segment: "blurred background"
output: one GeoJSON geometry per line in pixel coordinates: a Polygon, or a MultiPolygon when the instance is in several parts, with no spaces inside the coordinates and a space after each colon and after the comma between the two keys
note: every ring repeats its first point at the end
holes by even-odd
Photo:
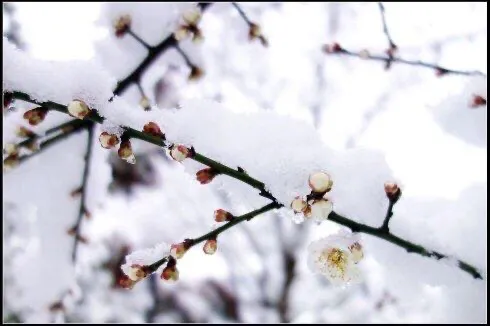
{"type": "MultiPolygon", "coordinates": [[[[197,80],[188,80],[192,69],[175,49],[164,52],[143,75],[140,87],[133,85],[122,95],[137,110],[143,110],[142,96],[146,96],[152,109],[173,108],[186,99],[212,99],[237,112],[273,111],[310,124],[325,144],[337,150],[364,149],[382,152],[404,194],[395,208],[392,230],[402,237],[467,261],[481,269],[485,280],[475,280],[448,262],[439,262],[414,255],[381,240],[363,236],[366,253],[363,283],[345,288],[333,287],[324,277],[313,274],[306,266],[307,243],[340,229],[330,221],[319,225],[294,222],[285,210],[266,214],[221,235],[217,254],[208,257],[198,249],[191,250],[179,264],[180,280],[174,284],[163,283],[155,274],[129,291],[116,286],[125,254],[163,242],[173,243],[208,232],[213,226],[213,211],[218,208],[245,212],[255,208],[231,199],[226,188],[203,186],[162,151],[142,143],[134,143],[138,163],[132,166],[119,159],[116,153],[93,146],[88,186],[90,219],[84,219],[82,233],[88,243],[80,245],[77,264],[70,262],[73,239],[66,233],[76,219],[79,199],[69,194],[80,185],[87,137],[79,133],[3,175],[4,322],[183,322],[318,323],[429,322],[486,322],[486,191],[487,179],[486,106],[471,109],[473,95],[486,96],[486,77],[446,74],[438,77],[434,69],[395,63],[387,70],[382,62],[323,52],[323,45],[336,42],[349,51],[384,55],[389,46],[378,3],[238,3],[250,20],[260,26],[269,46],[248,39],[248,25],[231,3],[215,3],[205,11],[199,24],[205,38],[199,44],[185,39],[180,46],[191,62],[205,73],[197,80]]],[[[150,44],[156,44],[173,32],[187,4],[163,3],[3,3],[3,35],[32,57],[49,61],[97,61],[119,81],[128,75],[146,55],[146,49],[131,37],[116,38],[111,24],[121,14],[131,15],[133,32],[150,44]]],[[[433,63],[449,69],[487,71],[487,3],[385,3],[386,22],[400,58],[433,63]]],[[[3,126],[25,125],[15,108],[4,112],[3,126]]],[[[39,131],[59,123],[60,117],[48,117],[39,131]]],[[[382,224],[383,216],[376,216],[369,222],[382,224]]],[[[11,136],[12,128],[4,128],[4,138],[11,136]]]]}

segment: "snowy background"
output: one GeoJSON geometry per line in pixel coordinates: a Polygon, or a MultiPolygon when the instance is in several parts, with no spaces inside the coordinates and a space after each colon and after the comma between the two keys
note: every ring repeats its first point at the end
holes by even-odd
{"type": "MultiPolygon", "coordinates": [[[[466,261],[482,270],[485,280],[476,280],[450,263],[420,257],[379,239],[362,234],[365,254],[362,283],[345,288],[335,286],[306,267],[307,244],[340,229],[335,223],[301,223],[288,208],[275,211],[233,228],[219,237],[217,254],[208,257],[195,247],[179,262],[180,280],[174,284],[163,283],[156,274],[126,291],[115,286],[124,256],[131,251],[199,236],[214,227],[213,212],[219,207],[240,215],[267,203],[253,188],[221,175],[209,185],[200,185],[193,174],[204,166],[193,162],[178,165],[158,147],[132,140],[138,164],[130,166],[95,141],[90,164],[87,205],[92,217],[83,220],[82,233],[89,243],[80,245],[77,265],[71,264],[72,237],[66,233],[76,220],[80,200],[69,195],[81,183],[87,140],[86,132],[77,133],[4,174],[3,218],[4,234],[4,321],[45,322],[319,322],[323,323],[418,322],[486,322],[486,203],[487,181],[486,105],[470,109],[473,95],[486,96],[486,77],[450,75],[437,77],[433,69],[394,63],[386,72],[381,62],[322,53],[322,45],[338,42],[348,50],[383,54],[388,45],[377,3],[244,3],[240,5],[251,20],[259,24],[270,46],[247,40],[248,27],[231,4],[217,3],[206,10],[199,25],[205,38],[200,45],[187,40],[180,43],[192,62],[205,71],[198,81],[187,81],[190,69],[176,50],[169,50],[153,63],[140,82],[153,110],[145,113],[140,105],[141,92],[134,84],[112,105],[100,104],[99,112],[115,121],[140,129],[149,118],[160,123],[170,140],[191,144],[208,156],[234,167],[238,165],[263,182],[282,203],[306,193],[308,173],[325,168],[334,178],[332,196],[335,211],[372,226],[381,226],[387,205],[382,183],[396,179],[404,193],[395,207],[390,230],[399,236],[466,261]],[[63,309],[56,309],[55,303],[62,301],[63,309]]],[[[176,23],[191,4],[145,3],[15,3],[12,11],[4,9],[4,33],[14,31],[22,52],[18,52],[4,39],[4,88],[17,87],[42,99],[65,103],[80,91],[98,103],[107,100],[117,81],[127,76],[146,55],[146,49],[128,35],[118,38],[113,35],[112,21],[123,13],[132,15],[132,30],[152,46],[175,30],[176,23]]],[[[386,21],[401,58],[430,62],[449,69],[487,71],[487,28],[486,3],[433,4],[429,3],[387,4],[386,21]]],[[[21,115],[33,105],[18,101],[3,117],[3,144],[17,140],[14,129],[21,124],[27,126],[21,115]]],[[[51,111],[44,122],[32,129],[40,133],[69,118],[51,111]]],[[[106,124],[94,132],[98,136],[106,124]]]]}

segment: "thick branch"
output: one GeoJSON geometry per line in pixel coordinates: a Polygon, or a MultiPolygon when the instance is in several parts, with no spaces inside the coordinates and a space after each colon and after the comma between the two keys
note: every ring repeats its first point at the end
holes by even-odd
{"type": "MultiPolygon", "coordinates": [[[[192,157],[192,159],[215,169],[221,173],[241,181],[261,191],[259,195],[271,199],[273,202],[259,210],[246,214],[199,238],[192,240],[194,244],[205,240],[212,236],[216,235],[238,223],[274,208],[278,208],[282,206],[272,194],[265,190],[265,184],[251,177],[244,172],[230,168],[201,154],[197,153],[192,157]]],[[[402,239],[380,228],[374,228],[354,221],[333,212],[329,216],[329,220],[349,228],[354,232],[360,232],[372,235],[390,242],[405,249],[409,252],[417,253],[423,256],[432,257],[439,259],[450,257],[434,251],[430,251],[421,246],[402,239]]],[[[168,147],[162,139],[136,130],[129,127],[123,127],[129,137],[136,138],[161,147],[168,147]]],[[[27,94],[19,92],[13,92],[14,98],[22,99],[26,101],[44,106],[68,114],[66,107],[57,103],[49,102],[39,103],[31,99],[27,94]]],[[[463,270],[469,273],[476,278],[483,278],[476,268],[462,261],[458,260],[458,266],[463,270]]],[[[84,118],[98,123],[102,123],[104,119],[94,111],[84,118]]]]}
{"type": "Polygon", "coordinates": [[[87,186],[89,173],[90,161],[92,151],[93,143],[93,137],[95,125],[92,122],[88,129],[88,139],[86,153],[84,158],[85,162],[84,169],[82,177],[81,194],[78,216],[75,225],[72,230],[74,234],[74,244],[72,254],[72,261],[75,262],[76,261],[78,244],[81,238],[80,232],[81,228],[81,224],[83,217],[87,212],[86,202],[87,186]]]}

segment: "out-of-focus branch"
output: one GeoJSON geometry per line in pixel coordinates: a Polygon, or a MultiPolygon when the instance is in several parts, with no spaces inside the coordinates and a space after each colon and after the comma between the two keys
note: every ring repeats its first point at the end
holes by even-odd
{"type": "Polygon", "coordinates": [[[236,2],[232,2],[232,5],[235,7],[239,14],[242,18],[247,24],[249,28],[249,32],[248,36],[250,41],[254,39],[259,39],[262,45],[266,47],[268,46],[268,42],[266,38],[262,35],[260,27],[258,24],[252,22],[247,16],[241,7],[236,2]]]}
{"type": "Polygon", "coordinates": [[[364,60],[369,60],[385,62],[386,65],[389,62],[422,67],[429,68],[434,70],[437,76],[443,76],[441,75],[451,74],[471,76],[487,76],[483,72],[475,70],[471,71],[458,70],[446,68],[438,65],[418,60],[408,60],[397,57],[392,58],[391,60],[389,56],[377,55],[373,55],[368,52],[364,50],[357,52],[351,51],[341,47],[339,43],[333,43],[322,46],[323,51],[328,54],[340,55],[344,55],[349,56],[360,58],[364,60]]]}
{"type": "Polygon", "coordinates": [[[85,241],[85,238],[81,234],[81,223],[84,216],[89,216],[90,214],[86,206],[86,201],[88,178],[89,174],[90,160],[93,147],[93,137],[95,125],[96,124],[92,123],[88,128],[88,136],[86,153],[84,158],[85,160],[84,169],[82,177],[82,183],[80,188],[81,194],[78,216],[75,224],[69,231],[70,234],[74,236],[74,244],[72,252],[72,261],[75,262],[77,257],[77,253],[78,243],[81,241],[85,241]]]}
{"type": "MultiPolygon", "coordinates": [[[[231,177],[241,181],[259,190],[260,195],[273,201],[271,203],[257,210],[236,218],[224,225],[200,237],[193,240],[189,239],[191,245],[210,239],[216,236],[227,229],[245,220],[249,220],[257,215],[282,206],[272,194],[267,191],[264,183],[251,177],[242,170],[235,170],[223,164],[213,160],[199,153],[195,153],[190,158],[231,177]]],[[[421,246],[400,238],[392,234],[381,228],[376,228],[356,222],[355,221],[340,215],[335,212],[331,212],[327,219],[331,221],[349,228],[354,232],[359,232],[368,234],[383,239],[411,252],[424,256],[438,259],[449,258],[449,256],[439,253],[435,251],[431,251],[421,246]]],[[[128,137],[135,138],[154,144],[161,147],[168,147],[165,141],[160,137],[153,136],[147,133],[141,132],[129,127],[121,126],[125,131],[128,137]]],[[[40,103],[30,98],[29,95],[21,92],[12,92],[14,98],[20,99],[68,114],[67,107],[51,101],[40,103]]],[[[459,268],[467,272],[476,278],[482,279],[482,275],[478,271],[478,269],[460,260],[457,260],[459,268]]],[[[105,119],[93,110],[84,118],[101,124],[105,119]]],[[[162,261],[159,266],[166,262],[162,261]]]]}
{"type": "MultiPolygon", "coordinates": [[[[140,64],[126,77],[118,82],[116,87],[113,92],[115,95],[119,95],[123,93],[131,84],[139,82],[143,74],[154,61],[161,55],[169,49],[174,47],[179,44],[173,33],[161,42],[154,46],[150,46],[148,49],[148,54],[140,64]]],[[[198,7],[199,7],[201,11],[205,11],[212,3],[198,3],[198,7]]]]}
{"type": "Polygon", "coordinates": [[[384,5],[380,2],[378,2],[378,5],[380,10],[382,21],[383,27],[383,31],[388,41],[389,47],[386,52],[388,56],[388,61],[386,61],[386,69],[390,68],[393,61],[395,52],[397,51],[397,47],[392,38],[389,32],[386,21],[384,5]]]}

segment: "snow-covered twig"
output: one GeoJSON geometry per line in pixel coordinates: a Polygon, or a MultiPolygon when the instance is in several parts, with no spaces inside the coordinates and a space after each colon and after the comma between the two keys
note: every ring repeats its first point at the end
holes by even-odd
{"type": "MultiPolygon", "coordinates": [[[[219,228],[193,240],[188,238],[188,244],[194,245],[208,239],[245,220],[249,220],[259,214],[263,213],[272,209],[279,208],[283,206],[271,193],[267,191],[264,183],[255,179],[247,174],[241,169],[236,170],[216,161],[194,151],[194,152],[189,158],[208,166],[219,173],[224,174],[241,181],[259,190],[261,196],[273,201],[262,208],[236,218],[219,228]]],[[[424,256],[438,259],[449,258],[448,256],[435,251],[429,250],[421,246],[400,238],[387,231],[382,227],[376,228],[356,222],[346,217],[340,215],[332,211],[328,217],[329,220],[349,228],[354,232],[365,233],[383,239],[411,252],[424,256]]],[[[170,147],[161,137],[154,136],[131,128],[122,126],[127,136],[131,138],[136,138],[161,147],[170,147]]],[[[49,102],[39,103],[32,99],[25,93],[15,91],[12,93],[14,98],[37,104],[63,113],[68,114],[67,107],[57,103],[48,101],[49,102]]],[[[459,268],[470,274],[476,278],[482,279],[482,275],[478,272],[477,268],[460,260],[457,260],[459,268]]],[[[84,118],[101,124],[105,119],[93,110],[84,118]]],[[[163,260],[158,266],[160,266],[167,260],[163,260]]]]}

